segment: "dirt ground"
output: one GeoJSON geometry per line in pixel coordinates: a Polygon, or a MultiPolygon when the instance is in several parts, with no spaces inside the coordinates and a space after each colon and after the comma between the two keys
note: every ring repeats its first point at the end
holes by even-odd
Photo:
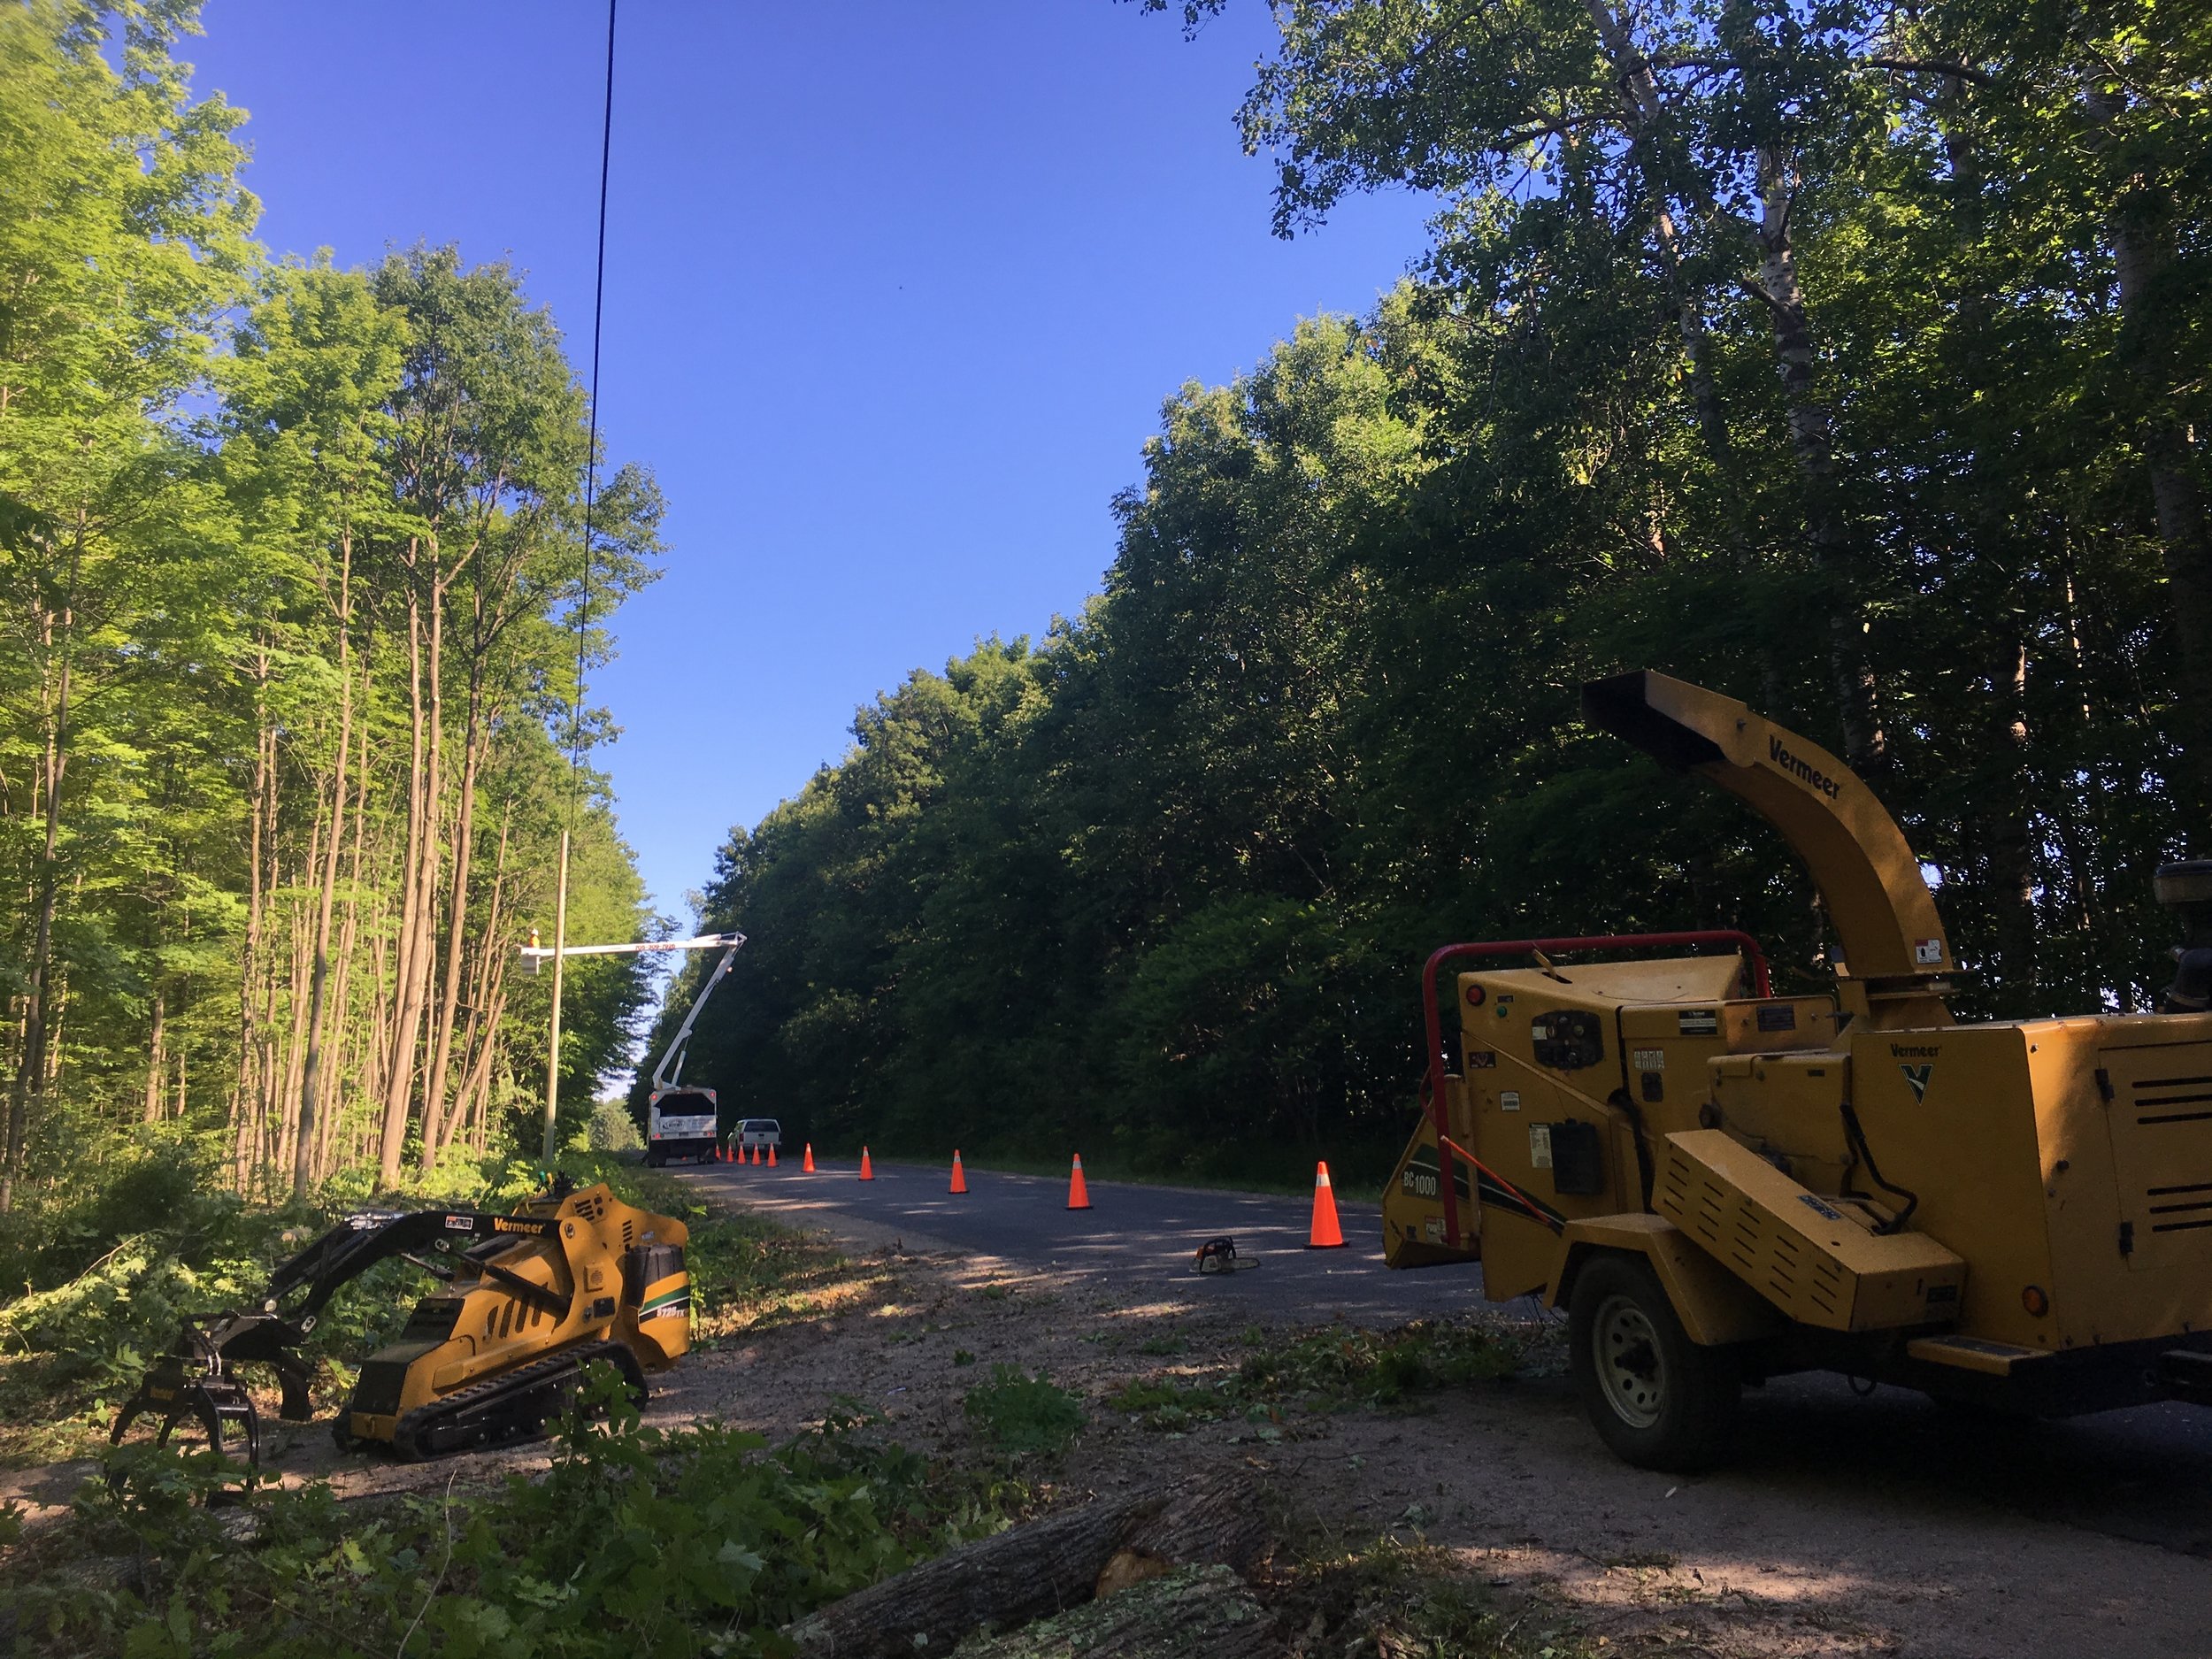
{"type": "MultiPolygon", "coordinates": [[[[1757,1447],[1787,1445],[1800,1425],[1750,1409],[1753,1456],[1697,1480],[1634,1471],[1605,1454],[1585,1423],[1540,1331],[1528,1374],[1390,1407],[1291,1413],[1279,1427],[1232,1417],[1173,1436],[1110,1410],[1103,1398],[1133,1378],[1199,1380],[1238,1367],[1258,1337],[1202,1300],[1125,1298],[1094,1279],[1025,1271],[911,1236],[895,1241],[856,1225],[842,1240],[856,1265],[819,1312],[694,1355],[658,1384],[648,1417],[668,1425],[716,1417],[779,1438],[816,1423],[842,1397],[880,1414],[888,1433],[918,1448],[963,1456],[974,1446],[961,1399],[999,1363],[1040,1371],[1084,1397],[1092,1421],[1058,1465],[1056,1502],[1170,1479],[1214,1460],[1240,1460],[1276,1487],[1305,1548],[1357,1548],[1386,1532],[1441,1547],[1493,1585],[1509,1604],[1572,1622],[1605,1653],[1730,1655],[1896,1655],[1924,1659],[2014,1659],[2022,1655],[2201,1656],[2212,1652],[2212,1570],[2192,1555],[2029,1517],[1938,1482],[1901,1502],[1893,1483],[1859,1479],[1847,1437],[1834,1437],[1834,1455],[1761,1460],[1757,1447]]],[[[274,1455],[287,1474],[323,1473],[345,1494],[445,1483],[458,1465],[404,1465],[338,1457],[321,1424],[288,1435],[274,1455]]],[[[37,1505],[65,1503],[88,1464],[12,1473],[0,1491],[37,1505]]],[[[525,1448],[469,1460],[471,1478],[543,1460],[525,1448]]]]}

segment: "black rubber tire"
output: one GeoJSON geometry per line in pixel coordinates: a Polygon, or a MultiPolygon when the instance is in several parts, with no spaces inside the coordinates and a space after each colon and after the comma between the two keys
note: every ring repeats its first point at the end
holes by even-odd
{"type": "Polygon", "coordinates": [[[1724,1454],[1732,1436],[1741,1391],[1740,1366],[1734,1350],[1692,1342],[1654,1271],[1640,1257],[1609,1251],[1586,1263],[1577,1275],[1570,1304],[1569,1353],[1577,1387],[1593,1425],[1615,1454],[1638,1468],[1690,1474],[1709,1468],[1724,1454]]]}

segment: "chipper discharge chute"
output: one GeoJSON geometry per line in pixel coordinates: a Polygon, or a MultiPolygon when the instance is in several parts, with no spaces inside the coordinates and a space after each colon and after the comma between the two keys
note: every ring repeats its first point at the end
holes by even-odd
{"type": "Polygon", "coordinates": [[[164,1441],[180,1423],[197,1425],[218,1451],[234,1435],[250,1463],[259,1463],[260,1419],[237,1368],[258,1362],[273,1368],[281,1388],[281,1418],[308,1421],[310,1368],[297,1351],[337,1290],[380,1262],[403,1257],[442,1282],[418,1303],[396,1341],[369,1356],[333,1430],[341,1445],[380,1444],[411,1460],[535,1434],[561,1408],[593,1360],[607,1361],[641,1400],[647,1374],[665,1369],[689,1348],[691,1307],[684,1223],[620,1202],[603,1183],[578,1190],[564,1179],[506,1216],[453,1210],[363,1211],[349,1217],[275,1271],[257,1309],[185,1320],[177,1346],[157,1363],[119,1414],[110,1439],[118,1443],[140,1415],[159,1416],[164,1441]]]}
{"type": "Polygon", "coordinates": [[[2212,1404],[2212,862],[2166,866],[2158,895],[2180,912],[2186,942],[2164,1012],[1959,1025],[1946,1007],[1956,966],[1932,895],[1901,829],[1864,784],[1832,755],[1724,696],[1648,672],[1585,687],[1588,720],[1735,794],[1779,829],[1815,879],[1840,944],[1832,995],[1774,996],[1755,941],[1733,932],[1507,941],[1439,949],[1424,975],[1429,1056],[1424,1116],[1385,1196],[1386,1251],[1394,1267],[1480,1261],[1491,1300],[1535,1294],[1569,1310],[1571,1362],[1586,1410],[1617,1453],[1646,1467],[1695,1468],[1722,1450],[1743,1384],[1819,1368],[2030,1415],[2058,1416],[2174,1398],[2212,1404]],[[1447,998],[1458,1018],[1448,1040],[1440,1010],[1447,998]]]}

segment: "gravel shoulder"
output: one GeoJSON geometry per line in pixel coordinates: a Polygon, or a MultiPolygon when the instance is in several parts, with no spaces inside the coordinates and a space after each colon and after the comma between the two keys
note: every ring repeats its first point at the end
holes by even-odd
{"type": "Polygon", "coordinates": [[[1568,1615],[1603,1651],[1743,1655],[1891,1655],[1940,1659],[2010,1659],[2018,1655],[2203,1655],[2212,1619],[2212,1573],[2193,1555],[2027,1515],[1982,1493],[1994,1468],[2039,1460],[2032,1432],[2009,1449],[1976,1437],[1959,1441],[1932,1406],[1907,1395],[1869,1407],[1845,1391],[1748,1396],[1741,1455],[1732,1468],[1691,1481],[1633,1470],[1610,1458],[1588,1429],[1555,1359],[1556,1331],[1506,1317],[1507,1334],[1535,1344],[1532,1375],[1414,1400],[1408,1407],[1290,1414],[1271,1438],[1247,1420],[1215,1421],[1175,1437],[1105,1410],[1103,1398],[1133,1378],[1194,1381],[1234,1370],[1252,1349],[1251,1320],[1210,1304],[1202,1283],[1179,1295],[1148,1285],[1132,1294],[1081,1271],[1019,1271],[999,1258],[948,1249],[908,1233],[902,1255],[855,1227],[851,1242],[882,1270],[869,1296],[840,1315],[707,1356],[657,1409],[718,1409],[778,1432],[847,1394],[879,1410],[900,1438],[956,1453],[965,1442],[959,1399],[994,1363],[1041,1370],[1087,1398],[1094,1420],[1064,1462],[1065,1496],[1120,1489],[1225,1457],[1263,1471],[1313,1547],[1355,1548],[1386,1532],[1441,1547],[1508,1596],[1568,1615]]]}

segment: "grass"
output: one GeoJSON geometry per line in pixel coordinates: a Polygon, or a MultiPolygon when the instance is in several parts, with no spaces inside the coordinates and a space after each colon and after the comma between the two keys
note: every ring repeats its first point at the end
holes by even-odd
{"type": "Polygon", "coordinates": [[[1358,1405],[1395,1405],[1415,1396],[1513,1375],[1521,1366],[1525,1347],[1484,1325],[1423,1320],[1384,1333],[1333,1327],[1281,1340],[1263,1335],[1236,1371],[1213,1379],[1187,1382],[1162,1377],[1133,1380],[1104,1398],[1108,1409],[1138,1418],[1144,1426],[1167,1432],[1184,1432],[1194,1425],[1239,1414],[1277,1421],[1287,1405],[1321,1412],[1358,1405]]]}
{"type": "Polygon", "coordinates": [[[1087,1417],[1077,1398],[1040,1373],[1030,1377],[1006,1364],[995,1365],[990,1381],[968,1391],[963,1398],[963,1410],[1000,1450],[1015,1455],[1048,1454],[1061,1451],[1087,1423],[1087,1417]]]}

